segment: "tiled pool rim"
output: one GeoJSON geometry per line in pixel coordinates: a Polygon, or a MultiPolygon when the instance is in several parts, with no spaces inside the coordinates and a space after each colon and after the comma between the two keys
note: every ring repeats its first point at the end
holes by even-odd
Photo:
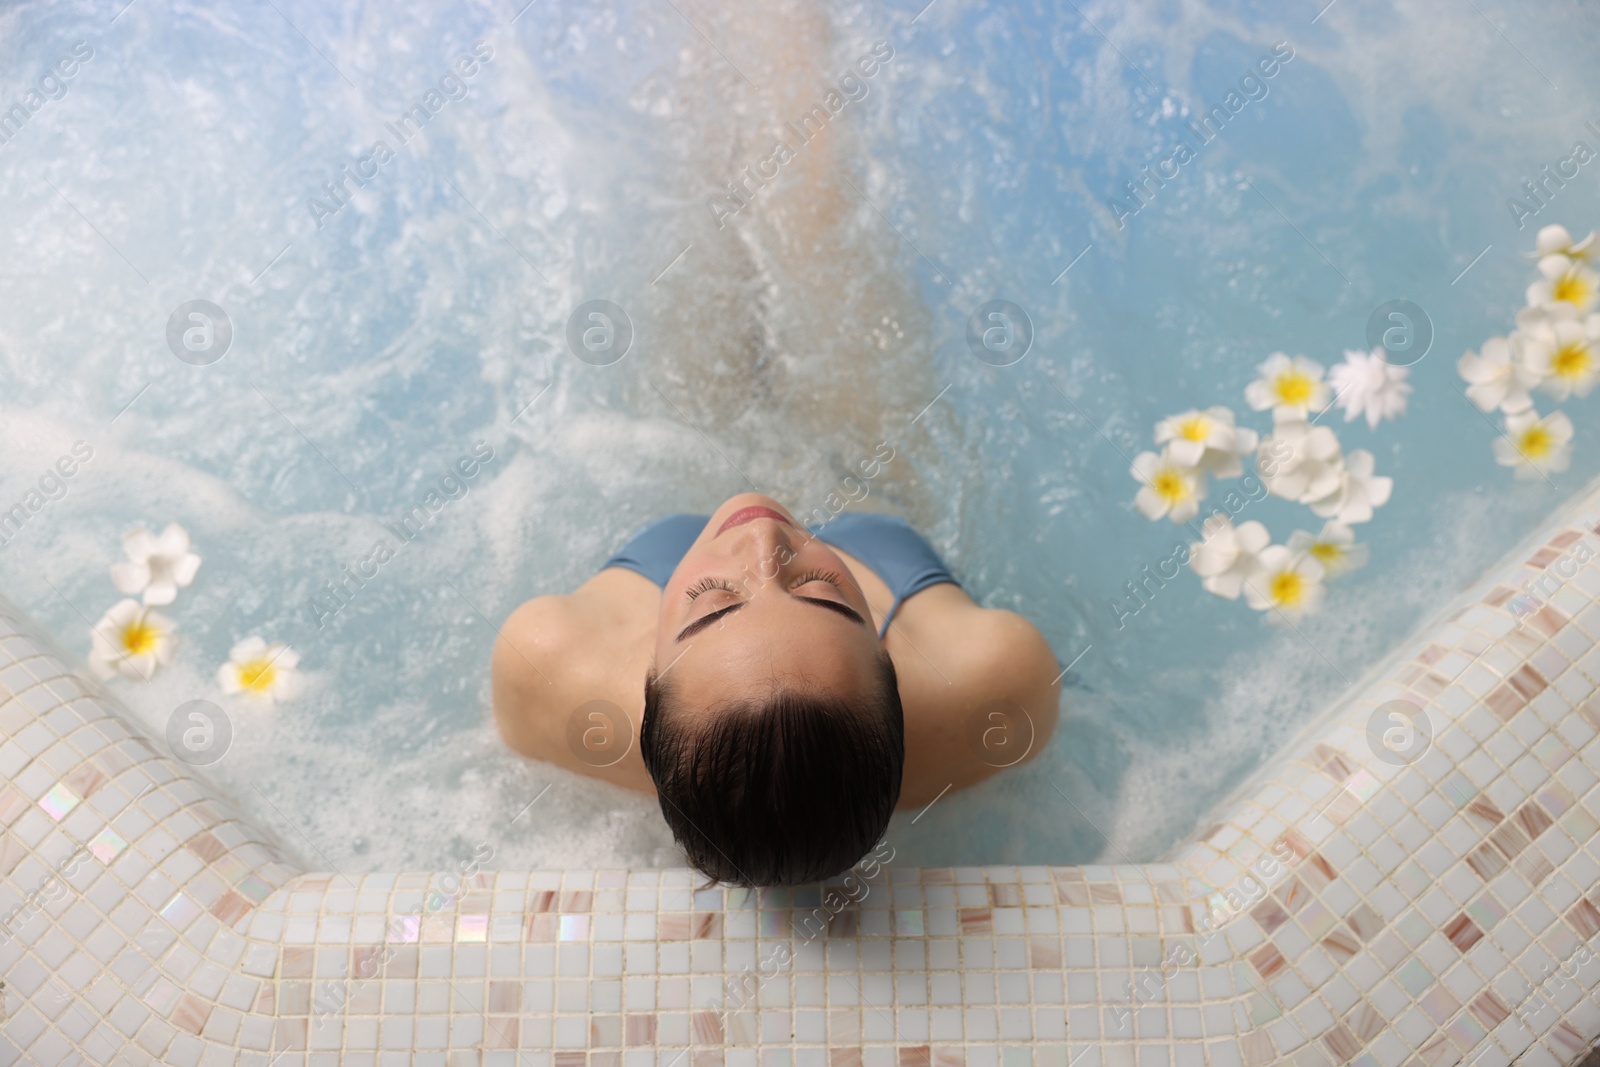
{"type": "Polygon", "coordinates": [[[688,871],[481,872],[345,875],[304,872],[97,686],[83,680],[11,604],[0,606],[0,1064],[522,1064],[540,1067],[1183,1067],[1288,1064],[1570,1065],[1600,1036],[1600,568],[1581,565],[1599,546],[1600,491],[1592,485],[1348,694],[1163,863],[1125,866],[898,869],[891,860],[844,892],[702,890],[688,871]],[[1397,698],[1426,708],[1434,742],[1414,763],[1385,762],[1367,742],[1369,717],[1397,698]]]}

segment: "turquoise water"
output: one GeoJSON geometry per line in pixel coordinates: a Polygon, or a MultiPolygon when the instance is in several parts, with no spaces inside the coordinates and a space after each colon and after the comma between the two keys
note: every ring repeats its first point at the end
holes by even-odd
{"type": "MultiPolygon", "coordinates": [[[[1506,201],[1592,134],[1583,101],[1598,34],[1586,8],[1406,3],[1260,4],[829,5],[763,11],[764,32],[703,4],[438,4],[397,10],[291,2],[206,9],[140,0],[127,8],[23,2],[0,14],[0,104],[41,94],[0,155],[0,503],[10,508],[80,439],[94,457],[0,549],[3,590],[84,655],[89,623],[118,598],[106,574],[129,525],[183,523],[206,562],[169,610],[182,638],[176,662],[147,684],[110,684],[157,733],[184,700],[215,699],[231,716],[233,748],[207,771],[312,865],[343,870],[436,866],[492,843],[497,866],[592,866],[673,862],[654,803],[516,759],[488,722],[487,658],[495,624],[527,596],[575,587],[631,529],[666,511],[705,509],[754,484],[808,513],[884,441],[897,457],[859,506],[901,510],[926,531],[976,598],[1033,617],[1070,671],[1057,738],[1036,761],[890,828],[905,863],[1067,863],[1157,856],[1388,648],[1600,469],[1588,400],[1562,403],[1579,428],[1571,471],[1522,483],[1492,461],[1493,426],[1461,397],[1454,359],[1512,325],[1537,225],[1600,223],[1591,163],[1519,225],[1506,201]],[[1242,397],[1257,363],[1278,349],[1332,363],[1364,342],[1370,312],[1396,297],[1421,305],[1435,330],[1406,417],[1377,429],[1333,420],[1346,449],[1371,448],[1395,498],[1359,531],[1373,562],[1333,588],[1322,613],[1291,632],[1179,575],[1130,616],[1124,587],[1188,536],[1133,512],[1128,464],[1164,414],[1222,402],[1265,431],[1242,397]],[[265,709],[230,702],[212,678],[234,641],[254,633],[295,646],[310,685],[299,700],[265,709]],[[1283,41],[1293,53],[1135,213],[1124,189],[1283,41]],[[621,305],[634,326],[629,353],[608,367],[577,360],[565,339],[572,309],[593,298],[621,305]],[[1013,366],[981,363],[966,344],[967,318],[994,298],[1023,307],[1036,336],[1013,366]],[[227,354],[206,366],[176,359],[165,337],[174,308],[200,298],[221,305],[234,328],[227,354]],[[374,545],[433,490],[444,502],[337,612],[322,583],[372,566],[374,545]],[[838,166],[824,238],[805,228],[810,171],[831,152],[838,166]],[[833,87],[846,98],[824,146],[783,132],[833,87]],[[736,213],[724,196],[747,165],[773,174],[736,213]],[[893,53],[869,78],[842,79],[879,41],[893,53]],[[446,480],[478,446],[494,453],[470,479],[446,480]],[[430,111],[421,136],[395,125],[418,102],[430,111]],[[71,79],[39,82],[83,41],[71,79]],[[778,136],[797,142],[794,161],[770,163],[778,136]]],[[[1279,540],[1322,521],[1272,498],[1249,508],[1279,540]]]]}

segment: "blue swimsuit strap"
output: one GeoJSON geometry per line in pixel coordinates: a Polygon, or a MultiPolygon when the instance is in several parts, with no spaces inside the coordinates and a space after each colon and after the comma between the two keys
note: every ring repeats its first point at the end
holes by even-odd
{"type": "MultiPolygon", "coordinates": [[[[960,584],[930,545],[902,518],[879,514],[845,513],[824,526],[810,528],[817,538],[861,561],[888,584],[894,599],[878,633],[881,639],[904,600],[937,583],[960,584]]],[[[709,516],[675,513],[650,524],[631,537],[601,568],[618,567],[632,571],[663,587],[705,525],[709,516]]]]}
{"type": "Polygon", "coordinates": [[[895,516],[866,513],[845,513],[813,531],[819,539],[863,562],[887,584],[894,599],[879,631],[880,640],[901,605],[913,595],[933,585],[959,583],[932,547],[905,520],[895,516]]]}
{"type": "Polygon", "coordinates": [[[601,569],[618,567],[638,573],[662,588],[709,520],[709,515],[673,514],[649,524],[636,533],[609,559],[603,564],[601,569]]]}

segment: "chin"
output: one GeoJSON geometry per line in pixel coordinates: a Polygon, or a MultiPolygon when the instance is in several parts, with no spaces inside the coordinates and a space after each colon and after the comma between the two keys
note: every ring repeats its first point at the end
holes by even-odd
{"type": "Polygon", "coordinates": [[[790,514],[787,508],[778,500],[768,495],[756,492],[746,492],[733,495],[728,498],[715,510],[719,513],[734,510],[741,507],[756,506],[765,506],[772,507],[786,514],[790,514]]]}

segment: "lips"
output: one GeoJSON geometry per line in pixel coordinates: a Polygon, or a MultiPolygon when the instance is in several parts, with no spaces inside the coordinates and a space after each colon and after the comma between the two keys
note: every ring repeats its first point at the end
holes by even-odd
{"type": "Polygon", "coordinates": [[[732,513],[719,528],[714,536],[719,536],[724,532],[734,527],[759,519],[772,519],[788,525],[794,525],[787,517],[771,508],[760,506],[749,506],[739,509],[732,513]]]}

